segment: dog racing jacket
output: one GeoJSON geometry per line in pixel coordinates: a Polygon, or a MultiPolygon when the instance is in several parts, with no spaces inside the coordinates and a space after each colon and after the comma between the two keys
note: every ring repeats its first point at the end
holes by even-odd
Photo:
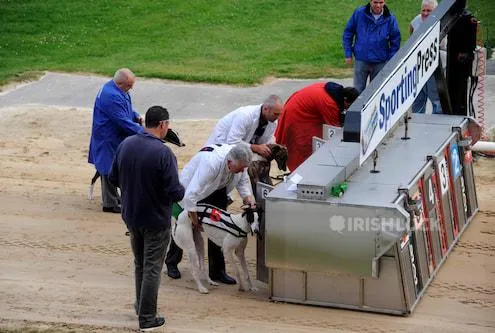
{"type": "Polygon", "coordinates": [[[203,200],[215,191],[224,187],[228,188],[226,193],[230,193],[235,187],[242,198],[252,195],[251,186],[247,170],[240,173],[234,174],[228,170],[226,156],[233,147],[233,145],[221,144],[205,146],[185,165],[179,177],[180,182],[186,189],[183,200],[179,203],[181,207],[188,211],[197,211],[197,205],[198,201],[203,200]]]}
{"type": "MultiPolygon", "coordinates": [[[[218,208],[208,204],[202,203],[197,205],[198,211],[197,211],[199,220],[201,224],[210,226],[211,227],[228,233],[238,238],[247,238],[248,233],[237,225],[234,222],[230,214],[226,211],[218,208]]],[[[217,245],[222,246],[223,236],[221,232],[220,234],[221,236],[219,240],[217,237],[217,232],[209,232],[209,238],[212,234],[212,239],[217,245]]]]}

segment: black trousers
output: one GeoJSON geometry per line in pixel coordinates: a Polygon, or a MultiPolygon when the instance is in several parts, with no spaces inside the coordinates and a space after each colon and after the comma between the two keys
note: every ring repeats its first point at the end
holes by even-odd
{"type": "MultiPolygon", "coordinates": [[[[208,239],[208,251],[209,273],[210,278],[217,278],[221,274],[225,272],[225,261],[221,247],[217,246],[215,243],[208,239]]],[[[197,203],[205,203],[213,205],[221,209],[227,210],[228,198],[226,188],[222,188],[214,192],[206,198],[197,203]]],[[[166,265],[178,265],[182,259],[183,251],[175,243],[171,237],[170,247],[165,260],[166,265]]]]}

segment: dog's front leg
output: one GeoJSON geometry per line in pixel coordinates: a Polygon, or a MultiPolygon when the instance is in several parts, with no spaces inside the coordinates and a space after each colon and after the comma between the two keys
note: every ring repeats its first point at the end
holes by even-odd
{"type": "Polygon", "coordinates": [[[244,290],[239,289],[242,291],[253,291],[254,293],[258,289],[254,287],[250,278],[249,272],[246,259],[245,256],[245,250],[247,243],[241,245],[235,249],[235,252],[240,264],[243,276],[242,282],[243,282],[241,285],[244,285],[248,288],[244,288],[244,290]],[[246,281],[246,284],[243,283],[246,281]]]}

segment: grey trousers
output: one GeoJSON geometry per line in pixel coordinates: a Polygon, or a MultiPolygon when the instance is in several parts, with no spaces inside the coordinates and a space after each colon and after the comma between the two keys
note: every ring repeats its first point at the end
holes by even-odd
{"type": "Polygon", "coordinates": [[[134,256],[135,272],[136,310],[139,317],[139,324],[144,325],[151,322],[156,318],[157,312],[157,300],[162,268],[170,239],[170,228],[161,230],[157,230],[142,228],[129,228],[131,245],[134,256]]]}
{"type": "Polygon", "coordinates": [[[116,187],[109,182],[108,176],[104,175],[101,175],[101,181],[102,201],[103,207],[116,207],[120,206],[120,196],[116,187]]]}

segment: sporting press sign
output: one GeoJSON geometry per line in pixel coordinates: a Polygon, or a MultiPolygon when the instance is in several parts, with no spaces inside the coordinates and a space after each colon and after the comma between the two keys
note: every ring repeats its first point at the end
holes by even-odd
{"type": "Polygon", "coordinates": [[[394,69],[378,90],[373,95],[363,109],[361,116],[361,124],[360,135],[361,139],[360,160],[360,166],[367,159],[390,130],[413,103],[416,97],[438,66],[440,54],[439,46],[440,40],[440,22],[436,22],[422,38],[418,40],[416,44],[400,65],[394,69]]]}

